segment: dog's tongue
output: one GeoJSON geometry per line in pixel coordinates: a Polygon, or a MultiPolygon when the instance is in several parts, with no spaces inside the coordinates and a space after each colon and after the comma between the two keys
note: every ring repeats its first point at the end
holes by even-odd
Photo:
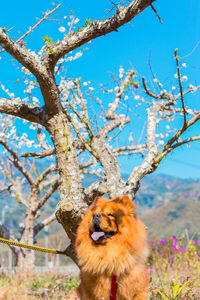
{"type": "Polygon", "coordinates": [[[105,233],[103,232],[93,232],[91,236],[91,238],[95,241],[99,240],[99,239],[105,235],[105,233]]]}

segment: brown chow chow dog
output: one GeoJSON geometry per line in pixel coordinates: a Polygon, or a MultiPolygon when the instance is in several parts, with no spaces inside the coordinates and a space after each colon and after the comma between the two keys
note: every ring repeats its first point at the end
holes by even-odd
{"type": "Polygon", "coordinates": [[[145,300],[149,299],[148,294],[148,279],[147,270],[145,265],[145,261],[147,254],[146,231],[142,222],[137,218],[136,213],[135,206],[128,196],[123,196],[110,200],[103,198],[97,198],[90,207],[80,224],[77,233],[75,245],[79,266],[81,270],[80,276],[81,280],[80,286],[75,290],[72,293],[67,299],[78,300],[145,300]]]}

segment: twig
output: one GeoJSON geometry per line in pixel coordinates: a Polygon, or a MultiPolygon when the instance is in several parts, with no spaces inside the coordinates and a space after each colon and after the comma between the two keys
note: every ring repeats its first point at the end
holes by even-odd
{"type": "Polygon", "coordinates": [[[38,187],[39,185],[50,173],[55,171],[56,170],[56,166],[53,164],[52,164],[41,174],[40,174],[36,180],[36,186],[38,187]]]}
{"type": "MultiPolygon", "coordinates": [[[[46,20],[48,16],[55,12],[61,5],[60,3],[59,5],[58,5],[52,10],[45,13],[44,17],[37,22],[33,27],[29,27],[31,28],[22,36],[14,43],[19,43],[21,41],[28,35],[36,28],[45,20],[46,20]]],[[[1,51],[0,49],[0,53],[4,52],[5,50],[6,49],[2,49],[1,51]]]]}
{"type": "Polygon", "coordinates": [[[163,23],[159,15],[158,14],[158,13],[152,4],[150,4],[150,5],[152,9],[155,13],[159,20],[162,25],[163,23]]]}
{"type": "Polygon", "coordinates": [[[12,163],[23,175],[26,178],[30,185],[34,185],[34,180],[25,167],[21,162],[16,152],[10,148],[6,140],[4,140],[0,138],[0,143],[11,155],[10,159],[12,163]]]}
{"type": "Polygon", "coordinates": [[[53,155],[54,153],[55,155],[55,148],[53,147],[51,148],[40,152],[34,153],[36,152],[27,152],[21,153],[21,157],[30,157],[41,158],[53,155]]]}
{"type": "Polygon", "coordinates": [[[192,53],[193,55],[193,53],[199,45],[200,43],[200,39],[190,53],[180,58],[183,59],[189,57],[192,53]]]}
{"type": "Polygon", "coordinates": [[[42,126],[40,125],[38,125],[37,131],[37,135],[36,137],[41,146],[44,150],[49,150],[49,149],[44,139],[45,138],[42,134],[42,126]]]}
{"type": "Polygon", "coordinates": [[[60,184],[61,183],[59,179],[54,182],[54,183],[47,191],[44,195],[39,201],[36,205],[36,206],[34,209],[35,214],[37,211],[43,207],[43,206],[51,196],[58,188],[60,184]]]}
{"type": "Polygon", "coordinates": [[[12,186],[12,184],[8,184],[10,185],[0,188],[0,193],[2,193],[6,191],[9,191],[9,193],[12,186]]]}
{"type": "Polygon", "coordinates": [[[69,121],[72,125],[78,137],[87,150],[88,150],[98,161],[99,157],[95,150],[91,148],[89,144],[88,144],[86,140],[85,142],[79,131],[76,127],[70,115],[66,109],[65,111],[66,115],[69,121]]]}
{"type": "Polygon", "coordinates": [[[147,86],[145,80],[145,79],[146,78],[142,77],[143,86],[145,91],[147,95],[153,98],[157,99],[161,99],[163,97],[161,95],[153,94],[147,86]]]}
{"type": "MultiPolygon", "coordinates": [[[[84,101],[82,93],[80,88],[79,81],[78,79],[74,82],[77,88],[77,92],[80,98],[81,102],[81,106],[82,106],[81,108],[83,112],[84,117],[85,115],[86,120],[84,120],[84,122],[88,131],[89,135],[91,139],[95,136],[94,135],[90,126],[89,118],[87,108],[84,101]]],[[[80,121],[84,118],[82,118],[80,119],[80,117],[79,117],[80,121]]]]}
{"type": "MultiPolygon", "coordinates": [[[[200,111],[198,114],[191,119],[178,130],[174,135],[163,147],[155,161],[155,164],[158,165],[167,154],[171,152],[172,147],[174,147],[175,148],[179,145],[185,144],[186,143],[185,141],[181,142],[180,142],[176,144],[177,146],[175,147],[173,145],[181,136],[186,130],[198,121],[200,120],[200,111]]],[[[196,137],[195,137],[187,139],[188,142],[195,140],[198,140],[199,135],[196,137]]]]}
{"type": "Polygon", "coordinates": [[[184,117],[184,125],[186,125],[187,124],[186,113],[184,101],[183,94],[183,90],[181,82],[181,77],[179,63],[179,59],[177,53],[178,49],[175,49],[175,53],[174,54],[176,61],[177,70],[178,74],[179,85],[181,97],[183,111],[184,117]]]}

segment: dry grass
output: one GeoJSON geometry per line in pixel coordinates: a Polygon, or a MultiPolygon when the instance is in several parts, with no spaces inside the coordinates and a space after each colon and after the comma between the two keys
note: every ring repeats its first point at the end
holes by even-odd
{"type": "Polygon", "coordinates": [[[174,236],[167,239],[155,240],[150,243],[151,253],[148,264],[148,269],[150,277],[151,287],[151,299],[178,300],[178,299],[193,300],[200,300],[200,246],[198,240],[189,240],[184,234],[178,238],[174,236]]]}
{"type": "Polygon", "coordinates": [[[38,299],[59,300],[65,299],[68,292],[78,284],[77,280],[73,278],[66,278],[66,276],[61,276],[53,274],[47,274],[49,275],[35,276],[37,275],[21,276],[14,275],[10,276],[2,275],[0,277],[0,300],[34,300],[38,299]]]}
{"type": "MultiPolygon", "coordinates": [[[[179,238],[171,237],[166,240],[155,240],[150,243],[151,254],[148,263],[148,269],[150,280],[150,292],[152,300],[200,300],[200,244],[199,240],[189,240],[187,236],[184,235],[179,238]]],[[[15,275],[9,276],[1,274],[0,277],[0,300],[31,300],[42,299],[61,300],[65,299],[69,291],[73,288],[78,285],[77,279],[67,277],[62,275],[50,274],[42,275],[38,276],[34,275],[24,276],[15,275]]]]}

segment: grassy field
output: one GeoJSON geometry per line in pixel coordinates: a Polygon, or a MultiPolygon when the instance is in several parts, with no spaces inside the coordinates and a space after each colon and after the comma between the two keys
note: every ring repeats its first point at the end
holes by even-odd
{"type": "Polygon", "coordinates": [[[78,285],[78,279],[72,278],[66,278],[65,276],[61,276],[54,274],[47,274],[49,275],[35,276],[30,275],[25,277],[13,275],[11,276],[0,275],[0,300],[32,300],[41,299],[64,300],[69,291],[78,285]]]}
{"type": "Polygon", "coordinates": [[[188,238],[187,233],[179,237],[174,236],[167,238],[169,239],[154,240],[150,242],[150,252],[151,254],[148,261],[148,271],[150,279],[150,292],[152,299],[176,300],[180,299],[191,300],[200,300],[200,241],[197,239],[193,240],[188,238]]]}
{"type": "MultiPolygon", "coordinates": [[[[147,265],[150,281],[150,291],[151,299],[160,300],[158,299],[171,300],[200,300],[200,241],[197,239],[193,240],[188,238],[187,234],[185,234],[180,237],[173,236],[166,239],[156,240],[152,240],[149,245],[150,250],[150,254],[147,265]]],[[[48,274],[40,276],[32,275],[24,277],[17,275],[8,276],[2,274],[0,277],[0,300],[30,300],[41,299],[64,300],[71,289],[78,285],[78,278],[66,278],[66,276],[53,274],[48,274]]]]}

